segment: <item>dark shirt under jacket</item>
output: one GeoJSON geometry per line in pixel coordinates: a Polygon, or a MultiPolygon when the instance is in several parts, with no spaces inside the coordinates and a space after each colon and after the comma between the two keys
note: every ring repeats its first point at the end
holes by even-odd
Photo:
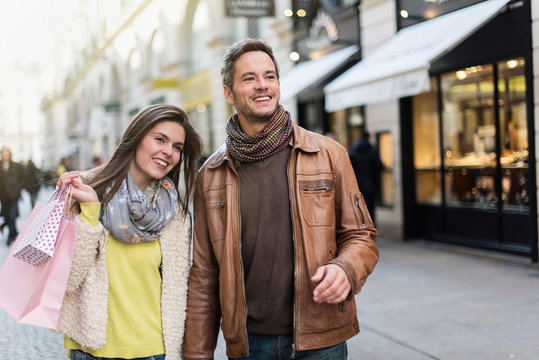
{"type": "Polygon", "coordinates": [[[247,322],[247,333],[265,335],[286,335],[292,333],[293,315],[294,263],[294,252],[287,173],[287,165],[292,149],[288,146],[265,160],[249,163],[242,163],[238,169],[240,188],[242,247],[242,257],[244,269],[248,315],[247,322]]]}

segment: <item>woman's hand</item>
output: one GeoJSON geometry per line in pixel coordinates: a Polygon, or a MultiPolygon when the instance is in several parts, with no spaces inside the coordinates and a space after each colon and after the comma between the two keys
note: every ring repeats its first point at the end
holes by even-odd
{"type": "Polygon", "coordinates": [[[91,186],[84,184],[78,179],[79,175],[79,171],[73,171],[69,172],[66,172],[61,175],[57,183],[58,188],[62,188],[67,185],[72,185],[73,187],[72,198],[80,203],[91,202],[99,202],[98,196],[95,191],[91,186]]]}

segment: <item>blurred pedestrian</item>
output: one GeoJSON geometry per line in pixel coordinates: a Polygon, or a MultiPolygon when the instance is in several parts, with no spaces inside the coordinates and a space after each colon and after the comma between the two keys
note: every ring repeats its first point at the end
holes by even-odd
{"type": "Polygon", "coordinates": [[[25,169],[25,188],[30,195],[32,206],[34,206],[37,200],[37,197],[40,190],[43,179],[41,170],[37,167],[31,159],[27,161],[25,169]]]}
{"type": "Polygon", "coordinates": [[[202,144],[184,111],[174,106],[161,104],[148,107],[137,114],[126,129],[112,157],[102,165],[80,174],[77,170],[61,174],[57,184],[61,188],[71,183],[74,187],[72,196],[78,205],[72,209],[76,213],[77,233],[72,268],[56,331],[64,335],[69,359],[165,359],[179,359],[183,338],[187,291],[187,280],[190,264],[191,218],[189,211],[189,200],[193,190],[202,144]],[[181,179],[186,191],[179,194],[177,189],[181,179]]]}
{"type": "Polygon", "coordinates": [[[56,171],[59,178],[63,173],[68,172],[73,170],[73,169],[71,165],[71,158],[69,157],[62,157],[59,161],[56,171]]]}
{"type": "Polygon", "coordinates": [[[92,159],[92,163],[93,167],[97,167],[101,165],[103,163],[102,159],[98,156],[94,156],[92,159]]]}
{"type": "Polygon", "coordinates": [[[213,359],[220,325],[226,340],[227,354],[230,359],[269,360],[283,358],[344,360],[347,352],[346,340],[357,334],[359,329],[354,295],[359,292],[378,260],[378,250],[374,240],[377,234],[357,187],[346,150],[335,141],[297,126],[280,103],[279,76],[272,49],[264,41],[248,39],[227,48],[221,71],[225,98],[237,111],[228,119],[226,143],[205,162],[199,172],[194,200],[195,217],[193,247],[193,264],[190,275],[184,350],[183,359],[213,359]]]}
{"type": "Polygon", "coordinates": [[[7,243],[8,247],[17,238],[18,234],[16,224],[16,220],[19,215],[18,203],[25,181],[24,167],[19,163],[13,161],[11,152],[8,148],[4,147],[0,151],[1,156],[0,167],[0,196],[1,208],[0,215],[4,217],[4,223],[0,228],[1,230],[7,225],[9,230],[8,234],[7,243]]]}
{"type": "Polygon", "coordinates": [[[382,163],[380,159],[378,150],[370,142],[370,135],[368,131],[364,131],[362,137],[352,145],[349,153],[350,159],[356,178],[360,190],[364,198],[373,222],[375,222],[375,204],[377,196],[379,192],[380,176],[382,168],[382,163]]]}

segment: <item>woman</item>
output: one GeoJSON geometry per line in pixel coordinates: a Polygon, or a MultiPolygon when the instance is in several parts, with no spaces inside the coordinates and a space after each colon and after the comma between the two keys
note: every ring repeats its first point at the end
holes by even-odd
{"type": "Polygon", "coordinates": [[[201,153],[201,141],[183,110],[171,105],[153,105],[139,112],[128,126],[112,157],[105,163],[80,176],[77,171],[64,173],[58,181],[58,187],[73,184],[73,198],[77,203],[77,233],[72,268],[56,331],[64,335],[64,343],[71,359],[119,358],[124,359],[178,359],[183,338],[190,253],[191,225],[188,207],[195,180],[198,160],[201,153]],[[176,188],[181,170],[184,174],[185,191],[179,194],[176,188]]]}

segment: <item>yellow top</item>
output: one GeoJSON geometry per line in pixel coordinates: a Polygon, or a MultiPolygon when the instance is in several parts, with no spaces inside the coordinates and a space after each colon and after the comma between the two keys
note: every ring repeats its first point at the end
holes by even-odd
{"type": "MultiPolygon", "coordinates": [[[[131,244],[121,242],[109,235],[106,247],[106,259],[109,283],[107,335],[107,345],[98,350],[82,349],[86,352],[96,357],[125,358],[133,358],[146,357],[165,353],[161,321],[161,277],[160,273],[161,257],[161,251],[159,241],[131,244]]],[[[81,219],[91,225],[96,226],[98,222],[100,203],[82,203],[81,208],[81,219]]],[[[68,358],[71,349],[81,349],[80,345],[70,338],[64,338],[64,344],[68,352],[68,358]]]]}

